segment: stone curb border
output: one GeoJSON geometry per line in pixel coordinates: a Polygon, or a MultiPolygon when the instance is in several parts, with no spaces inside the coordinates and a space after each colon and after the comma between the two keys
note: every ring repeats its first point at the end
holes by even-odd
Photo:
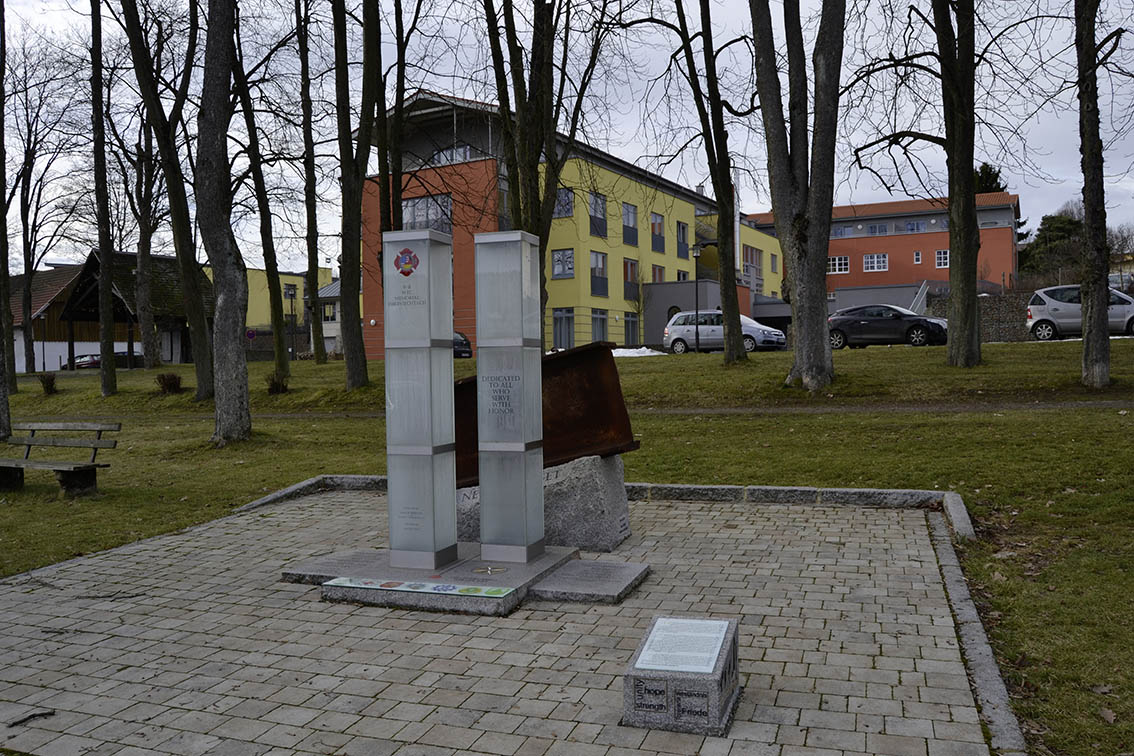
{"type": "Polygon", "coordinates": [[[1027,745],[1016,717],[1011,708],[1009,695],[976,608],[973,602],[946,524],[941,514],[931,512],[928,517],[932,539],[949,602],[951,606],[963,653],[964,662],[984,721],[989,733],[992,752],[1000,756],[1027,756],[1027,745]]]}
{"type": "Polygon", "coordinates": [[[975,532],[961,496],[954,492],[913,489],[869,489],[762,486],[653,484],[648,483],[626,483],[627,494],[630,501],[697,501],[824,506],[865,506],[885,508],[924,508],[944,511],[955,535],[960,541],[975,538],[975,532]]]}
{"type": "MultiPolygon", "coordinates": [[[[962,497],[954,492],[913,489],[869,489],[760,486],[625,483],[627,495],[629,501],[693,501],[830,506],[867,506],[887,508],[919,508],[943,510],[958,540],[968,540],[976,536],[962,497]]],[[[241,512],[322,491],[386,491],[387,476],[353,475],[321,475],[298,483],[236,508],[233,512],[241,512]]]]}
{"type": "Polygon", "coordinates": [[[272,504],[324,491],[372,491],[385,492],[387,488],[387,476],[355,475],[320,475],[315,477],[305,480],[233,509],[233,513],[244,512],[272,504]]]}

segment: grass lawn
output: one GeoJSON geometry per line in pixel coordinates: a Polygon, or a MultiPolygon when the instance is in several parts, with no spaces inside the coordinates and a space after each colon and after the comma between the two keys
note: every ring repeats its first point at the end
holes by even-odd
{"type": "MultiPolygon", "coordinates": [[[[1134,476],[1129,450],[1134,433],[1134,339],[1114,339],[1112,345],[1113,387],[1094,393],[1078,387],[1080,343],[985,345],[985,366],[964,371],[944,367],[944,349],[881,348],[836,352],[837,383],[822,397],[780,387],[791,361],[788,353],[757,354],[747,365],[724,369],[717,354],[620,359],[619,371],[641,450],[624,457],[629,481],[952,488],[964,495],[978,528],[979,540],[961,555],[1020,714],[1038,753],[1113,755],[1134,750],[1134,476]],[[717,407],[744,408],[728,415],[700,411],[717,407]],[[1098,398],[1112,402],[1102,406],[1080,403],[1098,398]]],[[[384,473],[382,363],[371,363],[372,386],[347,394],[342,362],[322,366],[295,362],[291,392],[275,398],[266,394],[267,363],[250,366],[255,438],[217,451],[209,446],[212,406],[193,403],[191,394],[158,396],[152,371],[119,372],[119,396],[99,398],[97,373],[60,374],[60,394],[44,397],[35,378],[23,380],[12,402],[13,417],[113,417],[124,422],[118,449],[100,453],[113,466],[99,472],[100,497],[72,502],[61,500],[52,473],[28,470],[26,489],[0,498],[0,576],[14,573],[214,518],[267,492],[324,472],[384,473]]],[[[457,361],[457,376],[473,374],[473,361],[457,361]]],[[[192,384],[192,369],[180,365],[160,372],[179,372],[192,384]]]]}

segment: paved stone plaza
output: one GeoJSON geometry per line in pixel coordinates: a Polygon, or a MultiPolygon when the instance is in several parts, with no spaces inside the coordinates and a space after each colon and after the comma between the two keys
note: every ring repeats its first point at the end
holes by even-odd
{"type": "Polygon", "coordinates": [[[378,493],[345,492],[313,495],[247,512],[177,535],[161,537],[0,581],[0,747],[50,756],[331,754],[424,756],[458,754],[617,756],[634,753],[830,756],[861,754],[948,756],[987,754],[927,524],[925,510],[676,502],[631,503],[632,536],[613,554],[585,557],[650,563],[653,572],[620,606],[528,602],[507,618],[435,614],[319,602],[319,587],[278,582],[283,566],[324,553],[384,544],[386,500],[378,493]],[[727,739],[620,727],[622,674],[652,616],[661,615],[739,618],[742,697],[727,739]],[[32,713],[55,713],[8,726],[32,713]]]}

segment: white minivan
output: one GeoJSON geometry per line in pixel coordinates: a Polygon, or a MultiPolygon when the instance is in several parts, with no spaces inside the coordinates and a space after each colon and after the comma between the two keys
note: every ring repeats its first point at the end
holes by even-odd
{"type": "MultiPolygon", "coordinates": [[[[1080,336],[1082,331],[1081,289],[1079,285],[1064,285],[1037,290],[1029,302],[1027,309],[1027,323],[1029,331],[1035,339],[1042,341],[1071,336],[1080,336]]],[[[1134,335],[1134,298],[1110,288],[1108,311],[1109,333],[1134,335]]]]}

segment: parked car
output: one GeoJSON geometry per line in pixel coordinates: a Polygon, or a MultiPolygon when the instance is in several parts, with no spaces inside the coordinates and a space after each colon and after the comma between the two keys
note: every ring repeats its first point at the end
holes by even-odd
{"type": "Polygon", "coordinates": [[[460,332],[454,332],[453,348],[454,358],[472,358],[472,353],[471,344],[466,335],[460,332]]]}
{"type": "MultiPolygon", "coordinates": [[[[99,368],[101,365],[101,356],[98,354],[79,356],[75,360],[75,369],[99,368]]],[[[127,368],[127,352],[124,350],[115,352],[115,365],[119,368],[127,368]]],[[[134,353],[135,366],[141,366],[143,356],[136,352],[134,353]]]]}
{"type": "MultiPolygon", "coordinates": [[[[676,354],[681,354],[696,348],[699,332],[699,344],[702,351],[724,349],[723,316],[720,311],[685,311],[674,314],[663,331],[663,348],[676,354]]],[[[786,338],[782,331],[768,327],[744,315],[740,315],[743,345],[746,352],[785,348],[786,338]]]]}
{"type": "Polygon", "coordinates": [[[838,310],[828,318],[831,349],[840,349],[846,346],[861,348],[873,344],[909,344],[913,346],[940,345],[947,343],[947,320],[923,316],[900,306],[884,304],[851,307],[838,310]]]}
{"type": "MultiPolygon", "coordinates": [[[[1036,340],[1045,341],[1070,336],[1079,336],[1082,332],[1081,290],[1079,285],[1063,285],[1036,290],[1027,305],[1027,325],[1030,333],[1036,340]]],[[[1108,319],[1110,334],[1134,334],[1134,299],[1112,288],[1109,292],[1108,319]]]]}

